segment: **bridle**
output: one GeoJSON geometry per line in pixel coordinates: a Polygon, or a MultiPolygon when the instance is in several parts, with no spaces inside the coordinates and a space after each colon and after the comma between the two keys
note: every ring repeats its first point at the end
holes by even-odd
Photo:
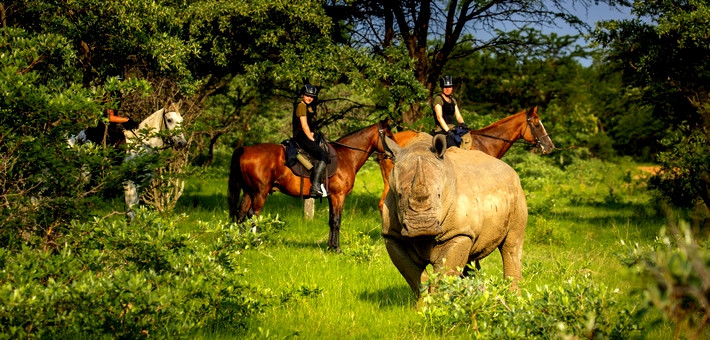
{"type": "MultiPolygon", "coordinates": [[[[533,127],[532,122],[533,117],[530,116],[530,111],[526,111],[526,120],[527,122],[526,129],[529,128],[533,137],[534,141],[533,146],[537,147],[541,142],[540,140],[545,137],[549,137],[549,133],[544,134],[546,135],[538,136],[538,131],[533,127]]],[[[523,130],[523,135],[525,134],[526,130],[523,130]]]]}
{"type": "MultiPolygon", "coordinates": [[[[162,115],[162,119],[161,124],[159,127],[158,131],[166,130],[170,131],[168,128],[167,120],[166,118],[167,110],[164,110],[161,115],[162,115]]],[[[169,148],[172,148],[174,145],[173,139],[169,138],[161,137],[162,140],[164,145],[166,145],[159,149],[162,150],[169,148]]],[[[135,132],[134,130],[129,130],[133,135],[137,140],[139,137],[135,132]]],[[[174,111],[169,111],[172,112],[174,111]]]]}
{"type": "MultiPolygon", "coordinates": [[[[166,117],[167,110],[165,110],[162,114],[162,123],[159,130],[166,130],[171,131],[168,128],[166,117]]],[[[171,147],[175,146],[173,144],[173,138],[163,138],[163,143],[167,145],[167,147],[173,148],[171,147]]]]}

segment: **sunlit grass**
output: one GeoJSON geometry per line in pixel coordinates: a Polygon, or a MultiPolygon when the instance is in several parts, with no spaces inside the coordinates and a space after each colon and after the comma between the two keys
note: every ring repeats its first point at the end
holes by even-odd
{"type": "MultiPolygon", "coordinates": [[[[381,176],[376,163],[369,160],[358,174],[353,192],[346,200],[342,218],[340,242],[344,253],[336,254],[327,250],[328,229],[328,200],[316,201],[314,220],[304,220],[302,200],[277,193],[269,196],[262,212],[274,216],[285,222],[285,229],[279,233],[280,240],[275,244],[245,251],[243,257],[244,278],[254,285],[277,294],[296,290],[308,292],[266,308],[263,314],[249,321],[246,334],[212,333],[207,337],[241,338],[245,336],[259,338],[270,337],[279,338],[298,337],[335,339],[352,338],[381,338],[404,339],[439,338],[422,329],[413,294],[389,258],[380,234],[381,224],[378,207],[382,186],[381,176]],[[363,237],[370,242],[372,255],[370,260],[360,260],[350,252],[362,246],[363,237]]],[[[637,182],[624,182],[626,169],[618,169],[613,173],[604,165],[597,165],[599,169],[577,169],[572,178],[540,177],[526,192],[531,209],[523,255],[523,275],[522,290],[534,291],[536,286],[559,284],[570,277],[589,274],[597,283],[619,289],[620,303],[633,310],[640,300],[634,291],[643,285],[619,262],[620,240],[646,242],[654,238],[664,221],[650,208],[648,197],[637,182]],[[586,171],[606,171],[606,177],[596,174],[580,182],[586,171]]],[[[227,177],[192,179],[175,211],[188,214],[184,227],[188,230],[199,220],[228,220],[226,197],[227,177]]],[[[502,275],[502,265],[499,252],[495,252],[481,262],[483,272],[493,275],[502,275]]],[[[651,337],[663,337],[672,333],[666,324],[658,324],[646,330],[651,337]]]]}

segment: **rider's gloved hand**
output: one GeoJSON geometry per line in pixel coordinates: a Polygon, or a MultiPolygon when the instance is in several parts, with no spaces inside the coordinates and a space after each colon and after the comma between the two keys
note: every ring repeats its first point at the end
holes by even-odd
{"type": "Polygon", "coordinates": [[[447,132],[447,136],[453,138],[455,138],[455,131],[453,129],[449,129],[447,132]]]}
{"type": "Polygon", "coordinates": [[[465,122],[464,123],[460,123],[459,126],[461,128],[466,130],[470,130],[470,129],[465,122]]]}

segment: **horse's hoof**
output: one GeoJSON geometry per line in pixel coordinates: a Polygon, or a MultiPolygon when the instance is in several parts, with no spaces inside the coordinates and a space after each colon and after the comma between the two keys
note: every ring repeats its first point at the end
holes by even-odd
{"type": "Polygon", "coordinates": [[[341,248],[339,247],[330,247],[329,245],[328,250],[333,252],[337,254],[341,254],[342,252],[341,248]]]}
{"type": "Polygon", "coordinates": [[[130,211],[126,213],[126,220],[128,223],[132,222],[135,218],[135,213],[134,211],[130,211]]]}

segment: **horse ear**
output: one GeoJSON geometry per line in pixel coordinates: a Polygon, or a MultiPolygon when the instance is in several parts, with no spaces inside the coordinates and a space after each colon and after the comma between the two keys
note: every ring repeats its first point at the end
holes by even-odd
{"type": "Polygon", "coordinates": [[[438,134],[433,138],[432,143],[432,145],[434,150],[436,154],[439,159],[443,159],[447,148],[446,136],[442,134],[438,134]]]}
{"type": "Polygon", "coordinates": [[[389,137],[385,136],[384,140],[385,142],[383,146],[384,146],[385,154],[395,162],[396,158],[399,153],[401,153],[402,149],[396,142],[389,137]]]}
{"type": "Polygon", "coordinates": [[[180,108],[181,104],[181,100],[176,103],[171,101],[170,101],[168,105],[167,106],[167,110],[170,112],[178,112],[180,108]]]}

